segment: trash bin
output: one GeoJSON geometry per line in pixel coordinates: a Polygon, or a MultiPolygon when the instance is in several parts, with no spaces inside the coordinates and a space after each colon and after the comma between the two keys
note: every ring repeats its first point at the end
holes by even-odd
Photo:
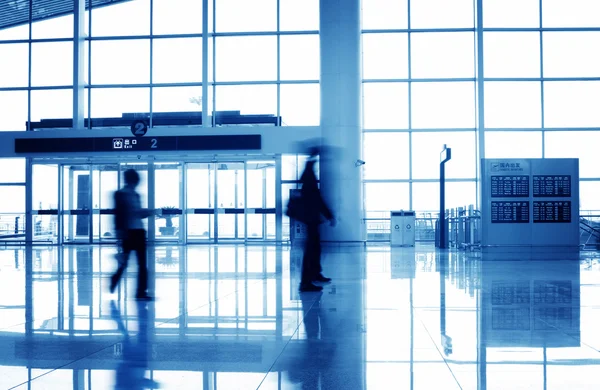
{"type": "Polygon", "coordinates": [[[392,246],[415,246],[415,211],[391,211],[391,236],[390,240],[392,246]]]}

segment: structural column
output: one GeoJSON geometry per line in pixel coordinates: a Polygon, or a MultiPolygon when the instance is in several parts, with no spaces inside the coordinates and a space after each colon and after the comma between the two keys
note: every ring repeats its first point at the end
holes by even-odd
{"type": "Polygon", "coordinates": [[[84,75],[85,21],[85,0],[73,0],[74,10],[74,24],[73,47],[73,129],[84,129],[84,88],[85,80],[84,75]]]}
{"type": "Polygon", "coordinates": [[[324,228],[323,237],[324,241],[355,242],[364,240],[363,203],[362,199],[361,166],[357,166],[356,162],[361,159],[361,142],[362,138],[361,123],[361,55],[360,0],[320,0],[320,4],[321,106],[321,127],[325,153],[321,156],[320,170],[321,189],[326,202],[331,206],[338,220],[338,226],[334,228],[324,228]]]}

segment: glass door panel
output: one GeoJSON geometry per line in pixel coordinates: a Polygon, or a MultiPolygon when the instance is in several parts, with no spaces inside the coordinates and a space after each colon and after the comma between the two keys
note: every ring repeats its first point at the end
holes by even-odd
{"type": "Polygon", "coordinates": [[[215,188],[215,175],[214,170],[215,164],[205,163],[187,163],[186,168],[187,203],[186,206],[188,240],[195,241],[208,241],[214,239],[215,188]]]}
{"type": "Polygon", "coordinates": [[[183,182],[182,177],[182,165],[179,163],[155,163],[155,209],[162,209],[162,215],[157,217],[155,227],[155,236],[157,240],[180,240],[180,232],[182,225],[181,221],[182,215],[182,209],[181,198],[183,182]]]}
{"type": "Polygon", "coordinates": [[[76,242],[90,242],[91,226],[91,194],[90,165],[62,165],[63,183],[63,203],[62,207],[63,225],[63,240],[65,243],[76,242]]]}
{"type": "Polygon", "coordinates": [[[217,164],[216,171],[217,186],[216,184],[217,210],[218,214],[217,219],[217,239],[245,239],[245,222],[244,179],[244,163],[240,162],[222,162],[217,164]]]}
{"type": "Polygon", "coordinates": [[[93,209],[93,223],[94,241],[112,242],[116,240],[116,233],[114,229],[114,194],[119,187],[119,164],[113,164],[94,165],[92,168],[92,185],[93,193],[92,197],[93,209]]]}
{"type": "Polygon", "coordinates": [[[58,239],[58,202],[59,193],[58,189],[59,181],[59,167],[55,164],[34,164],[32,175],[32,202],[33,241],[40,241],[56,243],[58,239]]]}
{"type": "Polygon", "coordinates": [[[275,161],[269,160],[265,161],[247,161],[247,178],[248,182],[246,187],[248,204],[247,208],[248,216],[248,239],[275,239],[275,161]]]}

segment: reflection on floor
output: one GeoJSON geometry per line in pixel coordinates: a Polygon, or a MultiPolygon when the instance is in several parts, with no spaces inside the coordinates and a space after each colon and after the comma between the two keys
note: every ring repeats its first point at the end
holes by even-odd
{"type": "Polygon", "coordinates": [[[561,258],[528,260],[519,254],[500,259],[491,255],[436,250],[431,246],[392,248],[384,246],[326,248],[323,258],[324,273],[334,279],[321,293],[297,293],[301,250],[284,246],[222,246],[153,247],[150,254],[155,303],[134,302],[135,260],[125,281],[114,295],[108,293],[108,276],[116,268],[115,247],[99,246],[0,249],[0,389],[13,389],[174,389],[570,389],[599,388],[600,342],[600,253],[586,253],[571,261],[561,258]]]}

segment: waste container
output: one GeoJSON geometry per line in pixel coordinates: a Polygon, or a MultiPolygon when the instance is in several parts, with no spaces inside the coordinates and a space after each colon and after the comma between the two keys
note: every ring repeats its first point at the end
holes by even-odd
{"type": "Polygon", "coordinates": [[[415,246],[415,211],[391,211],[391,235],[390,240],[392,246],[415,246]]]}

